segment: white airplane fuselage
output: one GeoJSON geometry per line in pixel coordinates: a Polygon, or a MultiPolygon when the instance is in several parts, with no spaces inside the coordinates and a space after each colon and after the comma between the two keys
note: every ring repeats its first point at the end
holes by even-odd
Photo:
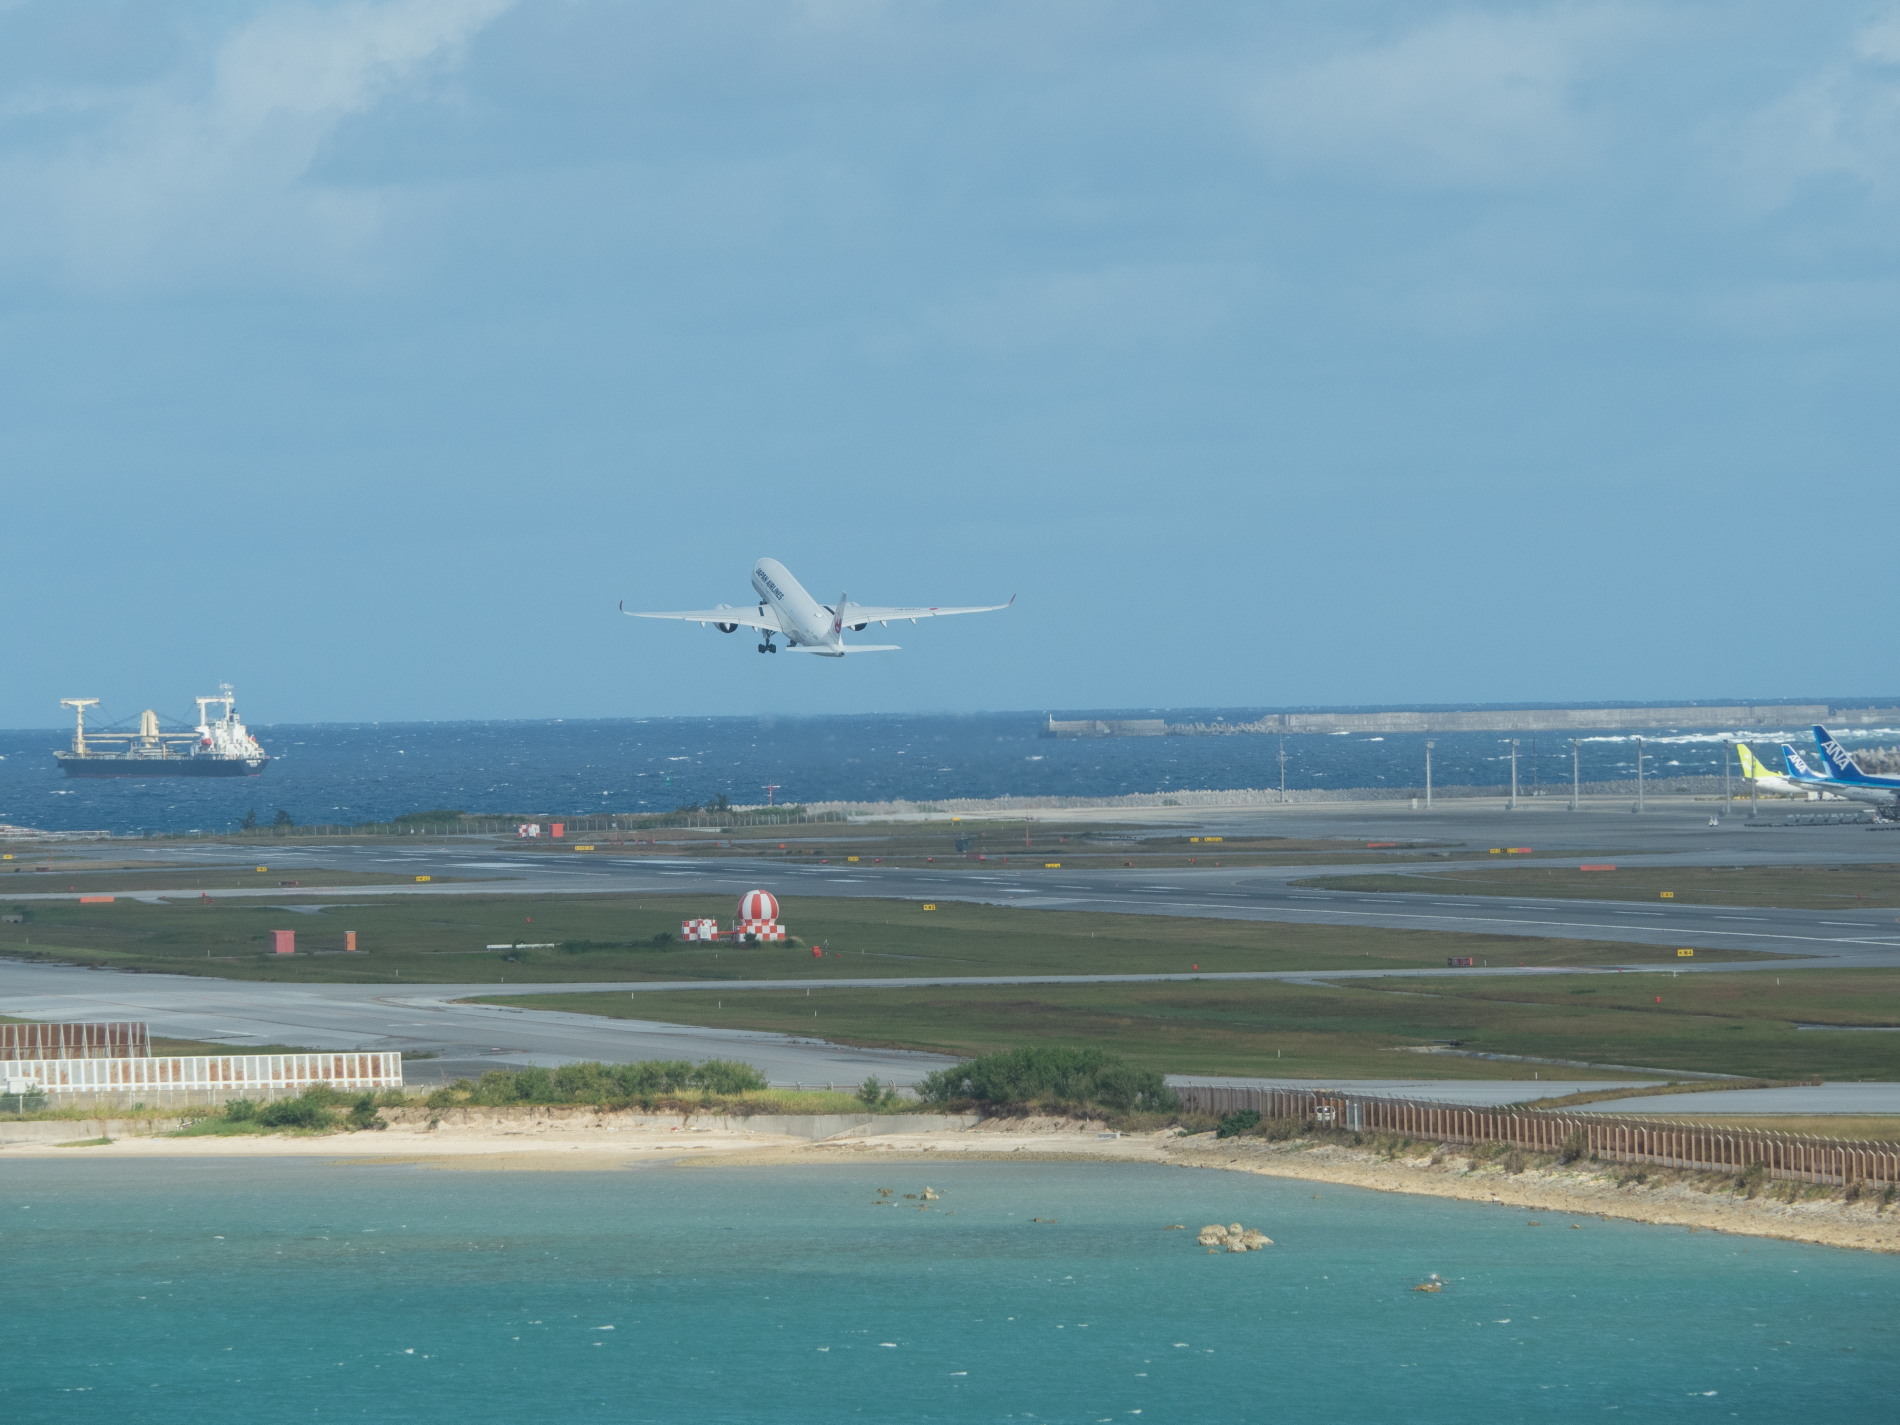
{"type": "Polygon", "coordinates": [[[834,643],[840,630],[834,610],[818,603],[782,563],[770,558],[761,558],[752,572],[751,583],[762,604],[771,607],[779,615],[784,637],[794,646],[812,647],[834,643]]]}
{"type": "Polygon", "coordinates": [[[1001,611],[1014,603],[980,606],[887,606],[858,603],[841,594],[837,606],[826,606],[817,602],[781,562],[763,557],[754,564],[750,583],[759,602],[756,607],[735,608],[724,604],[708,609],[651,612],[620,609],[630,617],[688,622],[714,626],[726,633],[735,633],[741,626],[759,630],[762,640],[757,647],[760,653],[776,653],[782,647],[823,657],[839,658],[856,653],[899,651],[897,645],[847,644],[844,639],[846,629],[858,633],[873,623],[888,627],[892,622],[916,622],[943,616],[1001,611]]]}

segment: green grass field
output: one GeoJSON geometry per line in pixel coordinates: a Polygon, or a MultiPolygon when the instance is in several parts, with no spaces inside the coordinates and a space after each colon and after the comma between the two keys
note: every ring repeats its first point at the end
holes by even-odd
{"type": "Polygon", "coordinates": [[[1515,864],[1465,871],[1320,876],[1292,883],[1313,889],[1643,901],[1662,901],[1661,892],[1674,892],[1669,899],[1682,904],[1809,909],[1852,909],[1859,906],[1900,908],[1900,865],[1820,867],[1784,866],[1677,868],[1635,868],[1588,872],[1574,868],[1515,864]]]}
{"type": "MultiPolygon", "coordinates": [[[[147,904],[7,903],[27,921],[0,926],[0,955],[247,979],[483,983],[668,979],[839,978],[1037,973],[1160,973],[1164,972],[1442,967],[1447,957],[1469,955],[1489,964],[1576,966],[1673,962],[1673,950],[1604,942],[1022,909],[943,902],[930,912],[914,901],[796,898],[783,901],[783,919],[794,933],[827,949],[821,959],[802,949],[653,944],[654,936],[676,936],[682,918],[731,915],[726,896],[494,896],[473,892],[444,897],[356,898],[311,914],[244,900],[147,904]],[[493,951],[487,945],[591,940],[601,947],[576,954],[557,949],[493,951]],[[269,930],[295,929],[300,953],[287,958],[269,954],[269,930]],[[340,954],[345,930],[358,931],[359,955],[340,954]]],[[[1753,959],[1747,952],[1706,952],[1701,958],[1753,959]]]]}
{"type": "Polygon", "coordinates": [[[1795,1022],[1856,1023],[1900,1003],[1900,971],[1807,971],[1790,972],[1776,988],[1773,974],[1673,976],[1665,972],[1520,980],[1367,981],[1331,987],[1259,982],[891,989],[868,990],[815,986],[809,991],[706,991],[493,997],[492,1002],[622,1017],[813,1035],[842,1042],[970,1055],[1032,1043],[1103,1047],[1162,1072],[1317,1077],[1596,1078],[1599,1072],[1405,1051],[1452,1043],[1463,1050],[1771,1078],[1900,1078],[1900,1035],[1796,1030],[1795,1022]]]}

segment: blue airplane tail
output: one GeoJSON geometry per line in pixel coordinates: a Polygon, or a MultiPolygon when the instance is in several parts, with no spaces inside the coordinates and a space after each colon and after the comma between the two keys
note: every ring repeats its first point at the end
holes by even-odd
{"type": "Polygon", "coordinates": [[[1799,752],[1789,745],[1780,744],[1788,777],[1795,781],[1816,783],[1831,780],[1809,767],[1799,752]]]}
{"type": "Polygon", "coordinates": [[[1815,725],[1812,730],[1820,756],[1827,770],[1827,775],[1839,781],[1861,783],[1871,783],[1875,781],[1861,770],[1853,758],[1823,726],[1815,725]]]}

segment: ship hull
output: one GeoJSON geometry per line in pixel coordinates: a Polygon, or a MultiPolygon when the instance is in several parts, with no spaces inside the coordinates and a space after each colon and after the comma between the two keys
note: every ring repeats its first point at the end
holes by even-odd
{"type": "Polygon", "coordinates": [[[69,754],[54,754],[67,777],[140,779],[185,777],[192,778],[228,778],[260,775],[268,764],[269,758],[188,757],[172,759],[146,758],[127,758],[105,755],[80,757],[69,754]]]}

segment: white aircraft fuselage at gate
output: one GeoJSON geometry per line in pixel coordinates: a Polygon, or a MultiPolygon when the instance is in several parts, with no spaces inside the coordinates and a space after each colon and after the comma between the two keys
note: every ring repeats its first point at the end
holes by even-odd
{"type": "Polygon", "coordinates": [[[1014,596],[1003,605],[964,607],[904,607],[856,605],[842,595],[835,606],[820,605],[780,562],[763,557],[754,566],[751,582],[758,599],[757,606],[736,608],[722,604],[706,610],[662,612],[621,611],[629,616],[710,624],[729,634],[742,626],[759,630],[763,636],[757,651],[776,653],[780,646],[773,640],[781,636],[792,650],[830,657],[869,651],[896,651],[897,645],[845,644],[843,633],[862,630],[874,622],[886,627],[891,621],[1000,610],[1014,604],[1014,596]]]}

